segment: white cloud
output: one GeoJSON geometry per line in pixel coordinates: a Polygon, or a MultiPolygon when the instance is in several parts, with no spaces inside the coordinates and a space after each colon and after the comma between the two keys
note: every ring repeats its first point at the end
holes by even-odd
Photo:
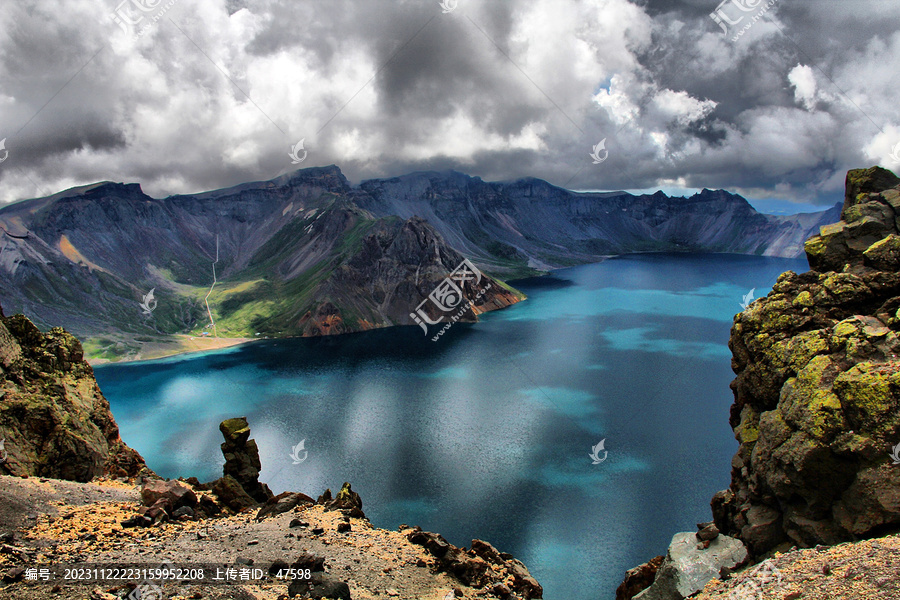
{"type": "Polygon", "coordinates": [[[679,2],[614,0],[466,0],[454,13],[443,15],[437,3],[342,0],[314,4],[280,0],[244,0],[236,11],[227,0],[180,0],[136,43],[107,19],[117,3],[104,0],[37,1],[0,11],[0,54],[0,139],[6,137],[10,158],[0,166],[0,202],[52,193],[65,187],[103,180],[138,181],[152,196],[200,191],[273,176],[293,168],[286,151],[302,137],[310,153],[302,167],[337,163],[351,179],[397,174],[415,169],[456,167],[487,178],[542,177],[560,185],[579,172],[571,186],[595,189],[647,188],[668,185],[813,193],[831,197],[839,193],[844,170],[876,161],[886,164],[900,131],[896,66],[900,61],[900,32],[861,15],[879,14],[883,20],[900,19],[897,3],[866,0],[816,11],[781,2],[737,42],[731,42],[701,9],[679,2]],[[582,169],[591,145],[607,136],[612,158],[599,168],[582,169]]]}
{"type": "Polygon", "coordinates": [[[812,68],[806,65],[799,64],[788,73],[788,79],[794,88],[794,92],[795,100],[804,106],[808,110],[814,110],[817,96],[817,86],[815,76],[812,68]]]}

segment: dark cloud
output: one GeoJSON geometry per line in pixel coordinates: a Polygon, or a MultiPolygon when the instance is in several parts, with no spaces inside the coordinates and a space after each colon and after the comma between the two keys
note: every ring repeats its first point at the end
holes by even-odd
{"type": "Polygon", "coordinates": [[[11,155],[0,167],[0,203],[100,180],[138,181],[152,195],[197,191],[273,177],[294,168],[286,152],[302,137],[310,156],[300,167],[338,163],[352,180],[430,169],[457,169],[492,180],[534,176],[581,189],[725,187],[751,196],[831,202],[840,191],[845,169],[877,163],[896,168],[890,152],[900,141],[900,113],[895,65],[900,61],[900,5],[891,0],[801,3],[781,0],[735,42],[708,15],[719,7],[715,0],[513,0],[506,2],[459,0],[457,9],[445,15],[437,1],[338,0],[304,4],[288,0],[178,0],[162,14],[127,12],[148,28],[134,41],[109,18],[119,3],[105,0],[36,1],[5,8],[0,21],[0,135],[11,155]],[[595,166],[587,153],[604,137],[611,157],[595,166]]]}

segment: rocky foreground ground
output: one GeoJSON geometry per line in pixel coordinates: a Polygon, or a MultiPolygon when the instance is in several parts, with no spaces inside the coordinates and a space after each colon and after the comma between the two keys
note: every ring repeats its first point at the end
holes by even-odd
{"type": "Polygon", "coordinates": [[[669,600],[675,598],[689,598],[693,600],[895,600],[900,597],[900,535],[889,535],[875,539],[802,549],[795,547],[770,554],[765,560],[754,562],[739,540],[718,534],[714,524],[707,523],[696,534],[688,532],[676,534],[666,555],[657,557],[645,564],[628,571],[625,580],[616,593],[616,600],[669,600]]]}
{"type": "MultiPolygon", "coordinates": [[[[141,512],[140,485],[114,480],[80,483],[59,480],[2,476],[0,480],[0,545],[0,600],[14,599],[111,600],[135,595],[134,591],[143,581],[123,582],[29,581],[23,569],[53,565],[75,567],[89,563],[138,564],[152,568],[165,564],[185,568],[201,563],[212,567],[261,569],[265,576],[257,582],[197,583],[152,581],[161,588],[162,596],[145,593],[142,600],[202,598],[217,599],[275,600],[290,597],[319,597],[321,593],[302,578],[292,584],[291,577],[279,579],[270,574],[270,566],[278,561],[271,573],[294,566],[313,571],[315,581],[332,585],[334,597],[362,599],[528,598],[540,597],[540,587],[515,560],[486,543],[473,541],[473,550],[458,549],[445,543],[439,536],[407,527],[397,532],[374,528],[365,517],[348,517],[348,511],[334,510],[322,504],[303,503],[258,521],[256,509],[216,518],[159,521],[151,526],[122,526],[141,512]],[[461,583],[468,577],[471,585],[461,583]]],[[[284,497],[268,505],[271,513],[286,507],[284,497]]]]}
{"type": "Polygon", "coordinates": [[[820,546],[812,549],[794,549],[784,553],[779,553],[767,561],[723,582],[717,579],[711,582],[691,600],[895,600],[900,597],[900,536],[894,535],[855,543],[845,543],[829,547],[820,546]]]}

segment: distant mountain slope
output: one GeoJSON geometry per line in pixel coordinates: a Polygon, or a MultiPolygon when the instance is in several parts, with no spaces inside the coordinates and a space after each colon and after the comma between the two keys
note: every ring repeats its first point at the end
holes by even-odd
{"type": "MultiPolygon", "coordinates": [[[[303,170],[271,181],[201,194],[155,199],[145,196],[138,185],[105,183],[72,190],[48,198],[22,202],[0,209],[0,224],[5,232],[0,243],[0,290],[4,305],[46,326],[55,322],[78,334],[95,339],[88,346],[94,356],[103,355],[95,340],[106,337],[112,359],[138,343],[162,335],[215,333],[229,337],[330,334],[385,326],[416,324],[411,315],[434,287],[463,261],[463,256],[450,247],[422,219],[377,218],[351,202],[349,184],[336,167],[303,170]],[[213,265],[218,251],[215,288],[208,298],[216,329],[210,331],[205,299],[213,282],[213,265]],[[155,301],[145,315],[139,302],[153,288],[155,301]]],[[[478,313],[510,305],[524,296],[488,277],[491,287],[461,319],[473,321],[478,313]]]]}
{"type": "MultiPolygon", "coordinates": [[[[760,214],[739,196],[706,190],[690,199],[610,193],[576,194],[533,178],[510,183],[487,183],[460,173],[417,173],[398,178],[367,181],[353,188],[336,166],[305,169],[269,181],[248,183],[217,191],[155,199],[144,194],[138,184],[100,183],[2,207],[0,216],[0,299],[10,310],[23,313],[44,328],[59,324],[85,339],[85,350],[92,359],[139,355],[140,346],[174,335],[244,337],[341,333],[385,326],[417,324],[424,317],[411,314],[441,281],[468,256],[487,273],[505,277],[531,275],[541,270],[598,261],[608,254],[641,251],[704,251],[794,255],[821,221],[833,221],[838,213],[775,217],[760,214]],[[152,289],[145,311],[139,305],[152,289]]],[[[490,277],[490,289],[462,319],[475,320],[478,313],[510,305],[524,296],[490,277]]],[[[433,321],[440,316],[433,307],[424,315],[433,321]]]]}
{"type": "Polygon", "coordinates": [[[502,271],[529,266],[543,270],[598,260],[605,255],[645,251],[707,251],[794,257],[802,255],[804,241],[840,214],[839,205],[824,212],[784,217],[760,214],[741,197],[724,191],[705,190],[689,198],[673,198],[661,193],[637,196],[623,192],[575,193],[532,178],[506,183],[490,183],[456,172],[422,172],[389,179],[362,181],[356,203],[377,215],[420,216],[433,225],[451,245],[502,271]]]}

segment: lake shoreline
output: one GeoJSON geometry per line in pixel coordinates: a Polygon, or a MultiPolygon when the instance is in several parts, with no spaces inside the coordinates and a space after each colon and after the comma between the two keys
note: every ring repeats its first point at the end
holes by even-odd
{"type": "Polygon", "coordinates": [[[103,365],[136,363],[212,351],[227,349],[261,340],[252,338],[220,338],[189,336],[182,334],[176,334],[153,342],[139,342],[131,339],[128,343],[135,344],[140,344],[140,349],[136,354],[126,356],[119,360],[95,357],[86,358],[86,362],[93,367],[103,365]],[[175,344],[175,348],[167,348],[175,344]]]}

